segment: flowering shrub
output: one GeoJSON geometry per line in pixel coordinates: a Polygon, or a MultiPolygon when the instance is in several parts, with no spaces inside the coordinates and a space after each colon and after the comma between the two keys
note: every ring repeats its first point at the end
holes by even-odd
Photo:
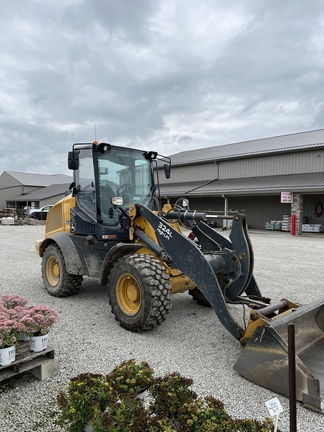
{"type": "Polygon", "coordinates": [[[27,334],[30,326],[32,325],[32,319],[29,314],[29,307],[23,306],[16,306],[12,311],[12,315],[16,321],[17,323],[17,327],[19,328],[19,332],[27,334]]]}
{"type": "Polygon", "coordinates": [[[71,379],[65,392],[60,392],[57,398],[58,404],[61,410],[61,414],[58,422],[61,426],[65,426],[69,425],[69,432],[75,432],[84,431],[87,424],[93,421],[99,412],[103,412],[108,405],[114,405],[117,401],[117,395],[114,391],[110,383],[106,381],[105,377],[101,374],[83,373],[71,379]]]}
{"type": "Polygon", "coordinates": [[[142,361],[141,363],[137,364],[135,360],[131,359],[122,363],[112,370],[107,376],[107,380],[111,382],[116,391],[121,394],[126,393],[133,393],[137,394],[146,390],[151,383],[154,372],[154,370],[149,366],[147,362],[142,361]]]}
{"type": "Polygon", "coordinates": [[[93,432],[270,432],[274,429],[272,419],[266,419],[262,422],[251,419],[233,419],[226,411],[222,402],[210,396],[200,400],[190,388],[193,382],[190,378],[183,377],[178,373],[172,373],[160,378],[152,378],[154,372],[145,361],[137,365],[134,359],[122,363],[106,376],[94,374],[82,374],[70,380],[67,390],[59,393],[57,400],[61,411],[59,416],[58,423],[70,432],[83,432],[86,425],[91,424],[93,432]],[[143,372],[146,377],[147,399],[137,396],[142,378],[143,372]]]}
{"type": "Polygon", "coordinates": [[[28,302],[28,300],[18,295],[5,295],[1,298],[0,303],[0,309],[4,308],[9,309],[13,309],[18,306],[25,306],[28,302]]]}
{"type": "Polygon", "coordinates": [[[225,409],[223,403],[219,400],[211,396],[209,396],[203,399],[196,399],[190,402],[186,402],[179,410],[177,418],[179,428],[183,431],[207,431],[220,430],[233,432],[240,429],[234,429],[233,425],[233,421],[225,409]],[[223,429],[216,429],[216,425],[221,425],[223,429]]]}
{"type": "Polygon", "coordinates": [[[33,306],[29,307],[26,311],[27,313],[23,322],[26,328],[26,333],[32,336],[39,336],[47,334],[50,330],[53,325],[56,321],[58,317],[56,312],[54,309],[48,308],[41,305],[37,306],[33,306]]]}
{"type": "Polygon", "coordinates": [[[25,333],[31,335],[42,335],[47,334],[57,319],[57,312],[53,309],[42,306],[27,306],[28,301],[24,298],[18,295],[4,295],[0,300],[0,348],[6,348],[14,345],[17,339],[18,333],[25,333]]]}
{"type": "Polygon", "coordinates": [[[172,419],[176,418],[181,407],[186,403],[196,399],[197,395],[189,388],[193,383],[192,379],[183,377],[178,373],[172,373],[162,377],[155,378],[150,389],[151,394],[154,396],[154,400],[151,405],[151,409],[158,414],[162,414],[165,413],[172,419]]]}
{"type": "Polygon", "coordinates": [[[127,394],[115,401],[115,403],[110,405],[105,411],[97,414],[92,422],[93,431],[100,432],[129,432],[134,431],[143,432],[148,431],[151,423],[149,410],[144,406],[141,400],[137,398],[135,394],[127,394]]]}
{"type": "Polygon", "coordinates": [[[21,328],[19,324],[15,318],[16,316],[13,310],[7,310],[4,308],[0,310],[0,348],[5,348],[10,347],[14,345],[16,341],[21,328]]]}

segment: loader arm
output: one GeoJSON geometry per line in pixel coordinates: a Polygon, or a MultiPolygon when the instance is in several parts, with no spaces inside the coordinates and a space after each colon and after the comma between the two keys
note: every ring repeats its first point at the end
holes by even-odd
{"type": "MultiPolygon", "coordinates": [[[[136,223],[136,216],[133,218],[134,236],[142,242],[171,267],[176,268],[188,276],[197,285],[208,301],[222,324],[234,337],[240,340],[244,334],[244,330],[236,321],[231,314],[227,306],[229,302],[242,302],[238,297],[248,287],[256,297],[261,295],[255,283],[251,284],[253,267],[253,255],[246,229],[245,216],[237,214],[233,220],[235,236],[233,240],[234,244],[225,239],[222,244],[217,237],[212,235],[214,231],[201,221],[198,225],[199,236],[206,249],[200,249],[196,244],[172,227],[166,220],[174,217],[174,213],[163,213],[163,218],[142,205],[136,205],[136,215],[144,218],[153,228],[157,237],[158,245],[136,223]],[[228,282],[225,287],[221,287],[217,277],[221,274],[227,275],[228,282]]],[[[186,218],[190,217],[199,219],[205,216],[192,212],[191,216],[187,213],[186,218]]]]}
{"type": "Polygon", "coordinates": [[[242,214],[234,217],[232,229],[230,236],[229,235],[231,242],[204,223],[199,222],[192,230],[195,235],[204,249],[214,248],[218,246],[220,248],[232,249],[240,251],[240,258],[246,270],[245,275],[246,280],[244,286],[243,285],[242,276],[235,285],[234,283],[227,287],[226,293],[227,299],[233,303],[242,303],[242,298],[237,296],[243,292],[249,297],[256,299],[255,298],[268,302],[269,300],[263,298],[253,275],[254,258],[253,249],[248,234],[247,229],[246,216],[242,214]],[[247,254],[243,257],[244,252],[245,250],[247,254]]]}

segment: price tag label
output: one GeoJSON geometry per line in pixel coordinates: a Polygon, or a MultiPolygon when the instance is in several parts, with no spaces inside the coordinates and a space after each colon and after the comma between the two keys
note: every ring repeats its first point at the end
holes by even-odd
{"type": "Polygon", "coordinates": [[[280,414],[282,411],[283,413],[283,409],[278,398],[274,398],[270,400],[265,402],[265,404],[268,409],[270,416],[273,417],[280,414]]]}

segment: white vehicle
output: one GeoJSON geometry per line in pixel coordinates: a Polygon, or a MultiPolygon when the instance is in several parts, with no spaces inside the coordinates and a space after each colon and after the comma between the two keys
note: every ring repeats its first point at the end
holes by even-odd
{"type": "Polygon", "coordinates": [[[48,211],[54,206],[52,205],[46,205],[38,209],[31,209],[30,212],[30,217],[40,220],[46,220],[46,218],[48,211]]]}

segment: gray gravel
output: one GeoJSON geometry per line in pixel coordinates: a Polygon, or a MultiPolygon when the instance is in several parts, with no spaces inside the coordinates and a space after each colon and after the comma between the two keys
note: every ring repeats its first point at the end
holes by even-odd
{"type": "MultiPolygon", "coordinates": [[[[40,270],[40,259],[35,252],[34,241],[43,237],[44,226],[0,226],[0,294],[19,294],[28,298],[31,304],[42,304],[57,309],[60,318],[50,334],[50,345],[54,347],[60,362],[60,371],[58,375],[41,382],[28,373],[11,379],[0,385],[0,430],[14,432],[45,431],[61,431],[55,424],[56,395],[68,382],[70,378],[82,372],[107,373],[120,362],[131,358],[147,361],[159,375],[174,371],[193,378],[195,391],[201,396],[212,395],[222,400],[229,413],[237,418],[246,417],[262,419],[269,415],[264,402],[277,396],[285,410],[279,419],[279,426],[282,432],[289,432],[289,407],[287,398],[257,386],[238,376],[232,368],[241,350],[239,344],[221,325],[212,310],[197,305],[187,293],[175,295],[172,302],[172,308],[165,322],[158,328],[144,334],[133,334],[122,329],[111,314],[107,299],[106,288],[99,286],[95,280],[86,278],[79,294],[63,299],[51,297],[44,291],[40,270]]],[[[255,276],[263,294],[278,300],[285,297],[297,302],[306,303],[323,298],[324,257],[324,235],[305,235],[301,237],[292,237],[289,233],[273,232],[252,232],[251,237],[255,252],[255,276]]],[[[298,431],[320,432],[324,431],[324,416],[308,410],[298,404],[298,431]]]]}

